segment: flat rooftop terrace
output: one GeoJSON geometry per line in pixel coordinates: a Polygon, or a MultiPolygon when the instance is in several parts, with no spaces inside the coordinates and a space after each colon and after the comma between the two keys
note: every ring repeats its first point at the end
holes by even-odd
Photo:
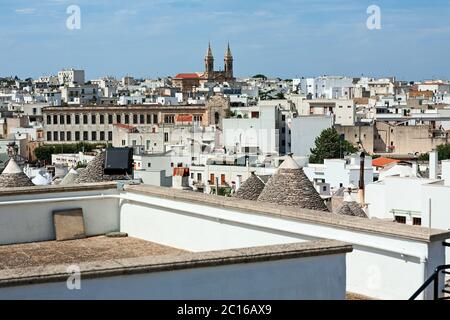
{"type": "Polygon", "coordinates": [[[65,241],[49,241],[32,243],[8,245],[0,246],[0,270],[57,265],[61,264],[70,265],[85,262],[90,262],[140,257],[145,256],[158,256],[170,254],[175,254],[186,253],[186,251],[130,237],[113,237],[99,236],[95,237],[65,241]]]}

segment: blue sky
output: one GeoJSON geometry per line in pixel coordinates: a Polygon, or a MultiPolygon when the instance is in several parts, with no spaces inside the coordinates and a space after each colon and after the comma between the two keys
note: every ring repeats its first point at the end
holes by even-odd
{"type": "Polygon", "coordinates": [[[396,76],[401,79],[418,80],[433,78],[450,78],[450,4],[448,0],[410,1],[390,0],[376,1],[352,0],[127,0],[0,0],[0,76],[12,75],[37,77],[52,74],[65,67],[85,68],[88,79],[109,75],[120,77],[127,74],[139,77],[153,77],[173,75],[179,72],[202,71],[207,42],[211,41],[216,60],[216,68],[222,67],[226,43],[230,41],[235,60],[235,73],[239,76],[249,76],[258,73],[284,78],[324,75],[349,75],[396,76]],[[370,30],[366,28],[367,6],[375,4],[381,8],[382,30],[370,30]],[[81,30],[66,29],[67,7],[74,4],[81,8],[81,30]]]}

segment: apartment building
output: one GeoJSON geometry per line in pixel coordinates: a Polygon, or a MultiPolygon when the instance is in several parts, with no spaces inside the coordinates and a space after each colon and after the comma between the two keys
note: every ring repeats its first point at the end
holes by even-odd
{"type": "Polygon", "coordinates": [[[62,108],[49,107],[42,110],[44,122],[44,137],[46,143],[66,143],[83,141],[92,142],[100,142],[104,143],[113,141],[113,126],[118,124],[140,126],[145,127],[160,126],[158,127],[182,125],[191,125],[198,124],[203,126],[215,125],[220,128],[222,124],[222,119],[226,117],[229,109],[229,101],[221,96],[208,101],[205,105],[183,105],[175,106],[147,105],[125,106],[73,106],[62,108]]]}

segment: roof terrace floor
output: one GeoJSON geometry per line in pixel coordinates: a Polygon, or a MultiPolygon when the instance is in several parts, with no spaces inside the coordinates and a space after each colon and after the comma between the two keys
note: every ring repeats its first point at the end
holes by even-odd
{"type": "Polygon", "coordinates": [[[0,246],[0,270],[56,265],[62,265],[109,260],[135,258],[145,256],[157,256],[182,253],[187,252],[182,250],[130,237],[121,237],[117,238],[102,236],[66,241],[50,241],[33,243],[6,245],[0,246]]]}

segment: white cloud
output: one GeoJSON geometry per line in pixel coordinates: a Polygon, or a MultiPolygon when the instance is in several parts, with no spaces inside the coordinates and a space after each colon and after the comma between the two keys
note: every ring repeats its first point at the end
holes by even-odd
{"type": "Polygon", "coordinates": [[[35,8],[19,8],[21,9],[16,9],[14,10],[16,14],[20,14],[25,15],[34,14],[36,10],[35,8]]]}

